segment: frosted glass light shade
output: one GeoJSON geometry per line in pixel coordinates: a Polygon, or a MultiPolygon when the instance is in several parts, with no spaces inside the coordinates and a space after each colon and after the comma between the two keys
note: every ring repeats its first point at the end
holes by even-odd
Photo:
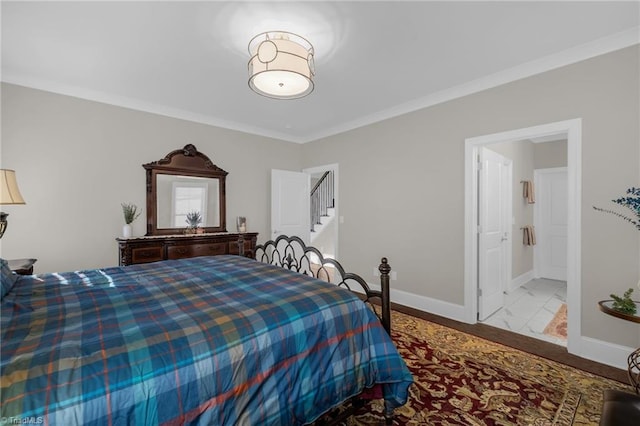
{"type": "Polygon", "coordinates": [[[7,169],[0,169],[0,204],[26,204],[19,190],[17,183],[15,171],[7,169]]]}
{"type": "Polygon", "coordinates": [[[304,38],[292,33],[279,31],[260,33],[249,42],[249,51],[251,58],[248,63],[249,79],[249,86],[258,94],[272,98],[281,99],[295,99],[303,97],[312,92],[314,88],[313,77],[315,72],[314,67],[314,53],[313,46],[304,38]]]}

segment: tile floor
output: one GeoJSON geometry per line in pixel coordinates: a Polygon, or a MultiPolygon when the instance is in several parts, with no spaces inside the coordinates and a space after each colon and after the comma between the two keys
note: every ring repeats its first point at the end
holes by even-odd
{"type": "Polygon", "coordinates": [[[566,340],[543,334],[543,330],[552,319],[562,303],[566,303],[566,282],[546,279],[533,279],[512,292],[505,295],[505,306],[493,314],[482,323],[518,333],[556,344],[566,346],[566,340]]]}

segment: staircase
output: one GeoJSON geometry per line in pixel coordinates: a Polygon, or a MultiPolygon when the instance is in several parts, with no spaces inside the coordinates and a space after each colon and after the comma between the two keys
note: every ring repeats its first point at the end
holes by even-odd
{"type": "Polygon", "coordinates": [[[311,191],[310,195],[311,215],[311,235],[310,239],[311,243],[320,236],[325,229],[331,225],[334,219],[335,215],[334,188],[334,175],[333,171],[326,171],[314,186],[311,191]]]}
{"type": "Polygon", "coordinates": [[[331,226],[335,216],[335,208],[327,208],[326,215],[320,216],[320,222],[315,224],[312,227],[310,235],[310,240],[312,244],[325,230],[327,228],[331,226]]]}

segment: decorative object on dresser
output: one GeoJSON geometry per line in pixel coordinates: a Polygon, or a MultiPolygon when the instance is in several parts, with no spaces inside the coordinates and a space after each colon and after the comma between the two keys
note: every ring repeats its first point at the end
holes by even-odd
{"type": "Polygon", "coordinates": [[[246,232],[247,229],[246,224],[246,217],[240,216],[238,216],[236,220],[236,224],[237,230],[239,233],[243,233],[246,232]]]}
{"type": "MultiPolygon", "coordinates": [[[[14,170],[4,169],[0,169],[0,204],[9,205],[26,204],[19,190],[17,183],[15,172],[14,170]]],[[[7,219],[8,214],[0,211],[0,239],[6,230],[8,223],[7,219]]]]}
{"type": "Polygon", "coordinates": [[[234,254],[253,258],[258,233],[234,233],[226,232],[226,198],[225,180],[228,173],[215,165],[206,155],[198,151],[194,145],[188,144],[184,148],[172,151],[160,160],[143,165],[146,172],[147,206],[147,233],[145,237],[118,238],[119,250],[119,262],[121,266],[165,260],[217,255],[234,254]]]}
{"type": "Polygon", "coordinates": [[[136,205],[131,203],[122,203],[121,205],[122,207],[125,223],[123,226],[122,235],[124,238],[128,238],[132,236],[132,228],[131,224],[140,214],[136,205]]]}
{"type": "Polygon", "coordinates": [[[185,230],[185,234],[193,234],[198,233],[198,229],[202,230],[199,225],[202,223],[202,217],[199,211],[195,210],[187,213],[185,222],[189,225],[187,227],[185,230]]]}

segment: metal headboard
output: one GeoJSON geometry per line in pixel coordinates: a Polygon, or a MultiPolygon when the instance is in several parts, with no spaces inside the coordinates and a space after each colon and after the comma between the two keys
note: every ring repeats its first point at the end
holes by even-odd
{"type": "Polygon", "coordinates": [[[357,289],[357,285],[362,289],[354,291],[363,295],[363,301],[369,305],[380,320],[388,334],[391,330],[389,279],[391,269],[386,258],[382,258],[379,266],[381,291],[372,289],[362,277],[353,273],[347,273],[339,262],[334,259],[324,258],[321,252],[314,247],[307,246],[300,237],[280,235],[274,240],[270,240],[261,245],[257,245],[255,249],[255,259],[262,262],[271,264],[285,268],[319,279],[330,282],[353,291],[352,287],[357,289]]]}

